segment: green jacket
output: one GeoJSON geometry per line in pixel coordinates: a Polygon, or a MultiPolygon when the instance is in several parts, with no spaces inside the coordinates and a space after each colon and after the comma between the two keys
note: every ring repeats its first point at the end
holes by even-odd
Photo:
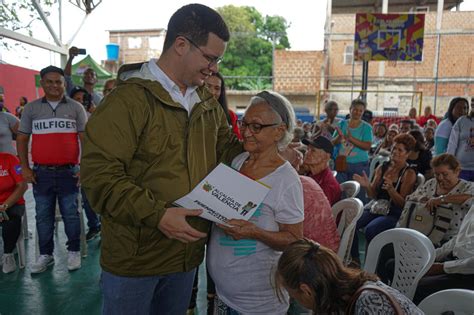
{"type": "MultiPolygon", "coordinates": [[[[186,244],[165,237],[158,228],[159,221],[172,202],[190,192],[220,161],[228,162],[243,149],[230,130],[223,110],[207,89],[200,87],[197,91],[202,102],[195,104],[190,115],[182,106],[174,102],[158,81],[154,81],[146,64],[125,65],[119,73],[119,80],[116,88],[107,96],[87,123],[81,163],[81,182],[92,208],[101,215],[102,231],[101,265],[104,270],[117,275],[134,276],[161,275],[192,270],[202,262],[206,239],[186,244]]],[[[198,217],[188,217],[188,222],[199,231],[209,232],[210,222],[198,217]]]]}

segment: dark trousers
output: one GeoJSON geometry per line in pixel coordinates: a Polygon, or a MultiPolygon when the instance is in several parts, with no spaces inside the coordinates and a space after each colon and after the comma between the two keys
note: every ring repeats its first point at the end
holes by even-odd
{"type": "Polygon", "coordinates": [[[98,215],[93,211],[89,203],[86,195],[83,189],[81,187],[82,205],[85,214],[87,218],[87,223],[89,230],[100,230],[101,228],[100,220],[98,215]]]}
{"type": "Polygon", "coordinates": [[[13,207],[7,210],[7,215],[9,216],[9,220],[4,221],[1,223],[2,231],[2,235],[4,246],[4,253],[8,254],[12,253],[15,247],[19,237],[21,230],[21,213],[24,213],[25,205],[14,205],[13,207]]]}
{"type": "Polygon", "coordinates": [[[427,276],[423,277],[419,282],[413,301],[417,306],[423,299],[432,294],[439,291],[449,289],[461,289],[474,290],[474,274],[469,275],[463,274],[441,274],[443,275],[427,276]]]}

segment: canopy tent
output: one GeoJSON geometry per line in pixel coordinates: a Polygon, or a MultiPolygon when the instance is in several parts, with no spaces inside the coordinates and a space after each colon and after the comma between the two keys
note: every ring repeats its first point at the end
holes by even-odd
{"type": "MultiPolygon", "coordinates": [[[[98,82],[95,87],[95,89],[101,91],[106,80],[110,79],[114,76],[112,74],[103,68],[88,54],[86,57],[76,63],[72,65],[72,80],[75,85],[82,86],[83,82],[82,81],[82,75],[88,68],[92,68],[97,74],[98,82]]],[[[35,75],[36,82],[36,86],[39,87],[40,85],[40,75],[35,75]]]]}

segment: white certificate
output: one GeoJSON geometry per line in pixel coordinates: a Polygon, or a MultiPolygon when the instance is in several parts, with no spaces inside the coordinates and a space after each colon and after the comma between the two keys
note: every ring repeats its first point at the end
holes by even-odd
{"type": "Polygon", "coordinates": [[[208,220],[218,223],[224,224],[231,219],[240,219],[247,220],[251,218],[253,214],[263,201],[271,188],[244,175],[230,167],[220,163],[217,167],[200,182],[190,193],[174,202],[176,204],[181,207],[191,209],[203,209],[203,213],[200,216],[208,220]]]}

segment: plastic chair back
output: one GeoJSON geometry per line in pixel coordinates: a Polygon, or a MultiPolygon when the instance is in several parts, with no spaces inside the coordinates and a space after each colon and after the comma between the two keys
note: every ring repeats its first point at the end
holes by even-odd
{"type": "Polygon", "coordinates": [[[416,189],[425,183],[425,178],[423,174],[419,173],[418,172],[415,185],[415,189],[416,189]]]}
{"type": "Polygon", "coordinates": [[[474,314],[474,291],[470,290],[460,289],[449,289],[447,290],[439,291],[425,298],[418,306],[425,314],[434,315],[440,315],[450,311],[457,315],[470,315],[474,314]]]}
{"type": "Polygon", "coordinates": [[[371,273],[375,273],[381,250],[386,244],[393,244],[395,256],[395,267],[393,280],[391,286],[399,291],[412,300],[419,281],[432,265],[435,259],[435,249],[430,239],[421,233],[415,230],[403,228],[395,228],[383,232],[376,236],[369,244],[364,269],[371,273]]]}
{"type": "Polygon", "coordinates": [[[333,216],[336,220],[340,213],[340,218],[337,227],[338,232],[340,236],[340,243],[338,251],[338,255],[345,265],[350,261],[350,247],[351,247],[355,231],[357,221],[361,216],[363,212],[363,203],[359,199],[355,198],[347,198],[340,201],[333,205],[332,210],[333,216]]]}
{"type": "Polygon", "coordinates": [[[370,183],[375,175],[375,171],[377,167],[381,164],[390,160],[390,157],[380,155],[376,155],[378,156],[373,157],[370,164],[369,173],[369,177],[370,183]]]}
{"type": "Polygon", "coordinates": [[[360,184],[356,181],[352,180],[348,180],[350,181],[343,182],[340,186],[343,195],[343,199],[348,198],[355,198],[358,194],[360,190],[360,184]]]}

